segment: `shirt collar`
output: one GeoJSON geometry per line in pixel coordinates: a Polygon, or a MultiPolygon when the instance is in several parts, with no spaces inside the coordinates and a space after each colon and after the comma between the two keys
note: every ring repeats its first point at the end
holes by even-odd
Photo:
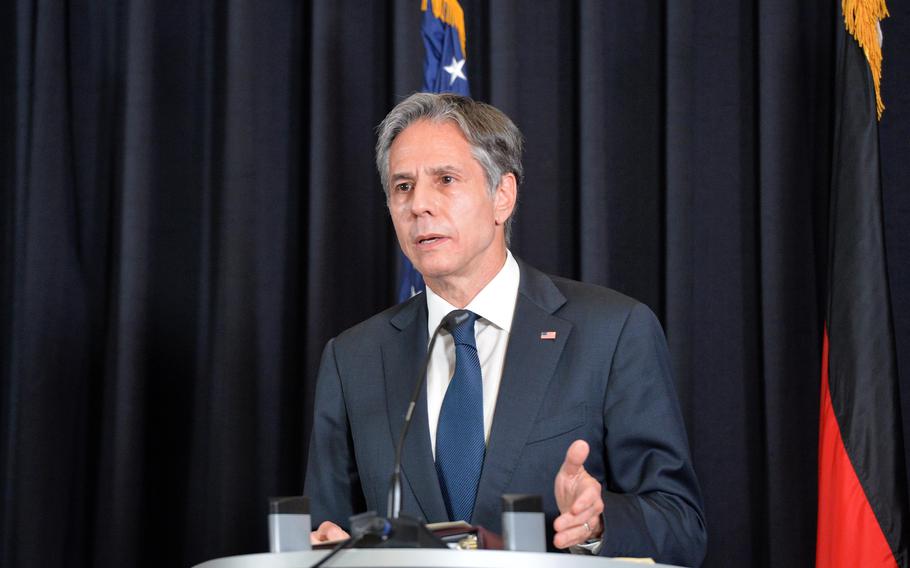
{"type": "MultiPolygon", "coordinates": [[[[507,257],[503,266],[497,274],[472,300],[465,308],[473,312],[502,330],[509,332],[511,328],[518,292],[520,277],[520,269],[511,252],[507,250],[507,257]]],[[[431,337],[442,320],[449,312],[458,309],[434,292],[428,285],[426,291],[428,314],[428,337],[431,337]]]]}

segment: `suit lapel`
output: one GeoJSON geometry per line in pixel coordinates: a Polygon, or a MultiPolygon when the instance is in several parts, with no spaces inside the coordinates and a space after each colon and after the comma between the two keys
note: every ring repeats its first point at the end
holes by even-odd
{"type": "MultiPolygon", "coordinates": [[[[422,295],[414,299],[389,321],[399,332],[393,331],[389,338],[381,344],[390,430],[394,447],[398,442],[411,394],[418,378],[428,342],[426,322],[426,298],[422,295]]],[[[402,465],[405,481],[411,489],[426,519],[431,522],[446,519],[447,515],[436,472],[430,444],[427,413],[426,390],[425,384],[414,411],[414,415],[406,437],[402,455],[402,465]]]]}
{"type": "Polygon", "coordinates": [[[567,301],[549,277],[521,263],[521,282],[489,442],[486,454],[473,516],[474,520],[491,518],[500,511],[500,496],[506,489],[515,469],[572,327],[570,323],[551,314],[567,301]],[[541,332],[556,332],[556,339],[541,339],[541,332]]]}

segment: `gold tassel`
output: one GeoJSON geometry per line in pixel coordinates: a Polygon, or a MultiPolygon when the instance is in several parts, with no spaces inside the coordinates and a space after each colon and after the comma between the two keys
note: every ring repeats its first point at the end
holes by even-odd
{"type": "MultiPolygon", "coordinates": [[[[457,0],[432,0],[432,7],[434,16],[457,30],[459,37],[463,57],[467,57],[466,46],[466,35],[464,19],[464,13],[462,8],[457,0]]],[[[427,0],[422,0],[421,7],[421,11],[427,11],[427,0]]]]}
{"type": "Polygon", "coordinates": [[[881,96],[880,85],[882,70],[882,48],[880,38],[879,22],[890,15],[884,0],[842,0],[842,6],[846,28],[852,36],[856,39],[863,50],[871,70],[876,97],[877,114],[879,121],[885,108],[881,96]]]}

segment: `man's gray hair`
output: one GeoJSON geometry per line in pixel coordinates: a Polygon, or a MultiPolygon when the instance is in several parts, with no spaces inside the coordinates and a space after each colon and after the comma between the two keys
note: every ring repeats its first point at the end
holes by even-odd
{"type": "MultiPolygon", "coordinates": [[[[502,176],[508,173],[515,174],[517,184],[523,180],[522,152],[523,140],[520,131],[504,113],[492,106],[463,96],[447,93],[441,94],[415,93],[394,107],[377,128],[376,163],[387,201],[389,197],[389,158],[390,148],[397,135],[414,123],[424,119],[433,122],[451,121],[457,125],[471,147],[473,156],[484,170],[490,197],[494,196],[502,176]]],[[[513,213],[505,222],[504,228],[507,244],[510,239],[513,213]]]]}

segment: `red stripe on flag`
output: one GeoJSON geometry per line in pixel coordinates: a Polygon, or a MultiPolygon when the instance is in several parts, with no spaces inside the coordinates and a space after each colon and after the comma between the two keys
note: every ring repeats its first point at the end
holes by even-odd
{"type": "Polygon", "coordinates": [[[820,568],[893,567],[897,564],[846,451],[832,404],[828,377],[829,343],[826,329],[824,335],[820,408],[818,521],[816,555],[816,566],[820,568]]]}

